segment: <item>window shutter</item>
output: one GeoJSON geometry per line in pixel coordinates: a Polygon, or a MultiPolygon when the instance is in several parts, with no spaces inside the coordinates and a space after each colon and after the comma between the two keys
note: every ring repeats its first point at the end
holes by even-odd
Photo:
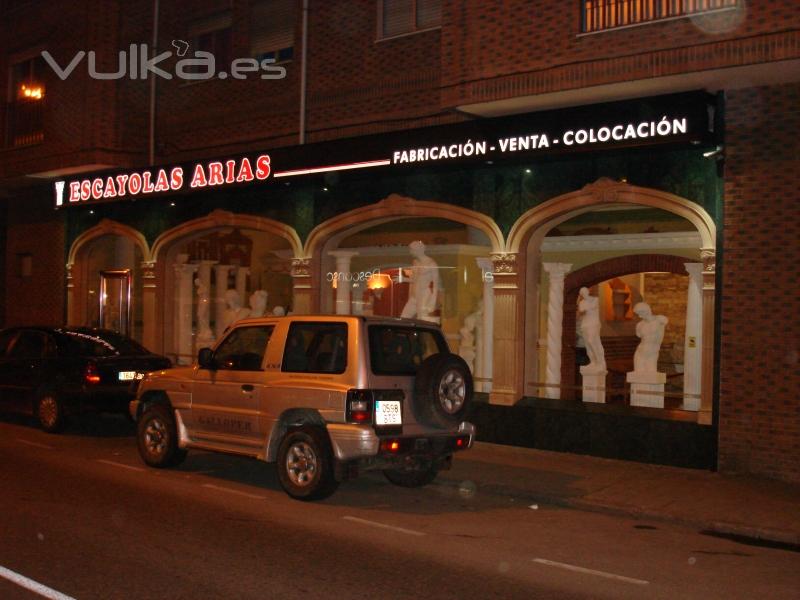
{"type": "Polygon", "coordinates": [[[231,28],[232,24],[232,16],[230,12],[225,12],[194,20],[189,25],[188,38],[195,38],[203,34],[215,31],[231,28]]]}
{"type": "Polygon", "coordinates": [[[389,37],[413,31],[415,29],[414,20],[414,0],[382,0],[382,33],[384,37],[389,37]]]}
{"type": "Polygon", "coordinates": [[[270,52],[274,52],[286,48],[293,48],[294,42],[296,17],[294,0],[261,0],[252,4],[251,23],[251,55],[256,56],[270,52]]]}
{"type": "Polygon", "coordinates": [[[435,27],[441,25],[441,0],[417,0],[417,29],[425,29],[435,27]]]}

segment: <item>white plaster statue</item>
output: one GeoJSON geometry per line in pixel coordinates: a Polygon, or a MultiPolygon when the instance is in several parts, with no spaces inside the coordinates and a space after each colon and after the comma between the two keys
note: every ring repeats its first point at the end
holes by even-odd
{"type": "Polygon", "coordinates": [[[634,307],[633,312],[642,319],[636,326],[636,334],[641,340],[634,354],[634,373],[656,373],[660,347],[663,340],[665,328],[668,322],[667,316],[659,315],[653,315],[651,308],[646,302],[639,302],[634,307]]]}
{"type": "Polygon", "coordinates": [[[251,295],[249,299],[250,313],[249,317],[260,317],[265,315],[267,306],[268,294],[265,290],[256,290],[251,295]]]}
{"type": "Polygon", "coordinates": [[[459,355],[463,358],[470,368],[474,372],[474,362],[476,355],[476,341],[474,332],[478,332],[479,327],[482,319],[482,302],[479,302],[476,311],[465,317],[463,324],[459,331],[460,335],[459,355]]]}
{"type": "Polygon", "coordinates": [[[598,372],[606,371],[606,362],[600,335],[601,327],[599,312],[599,298],[591,296],[588,288],[582,287],[579,292],[578,312],[581,316],[579,327],[579,331],[585,345],[590,362],[585,371],[598,372]]]}
{"type": "Polygon", "coordinates": [[[242,302],[239,293],[234,289],[227,289],[224,294],[224,298],[226,306],[223,316],[224,325],[227,327],[240,320],[248,317],[250,313],[250,309],[242,306],[242,302]]]}
{"type": "Polygon", "coordinates": [[[214,336],[210,326],[210,298],[208,286],[199,278],[195,278],[195,284],[197,291],[197,323],[198,329],[197,331],[198,343],[207,343],[214,340],[214,336]]]}
{"type": "Polygon", "coordinates": [[[413,258],[411,269],[406,271],[410,277],[409,298],[401,313],[402,318],[415,318],[438,323],[438,318],[431,314],[436,310],[438,293],[441,286],[438,265],[433,259],[425,255],[425,246],[420,240],[409,243],[409,250],[413,258]]]}
{"type": "Polygon", "coordinates": [[[279,305],[273,308],[272,313],[273,316],[284,316],[286,315],[286,311],[284,307],[279,305]]]}

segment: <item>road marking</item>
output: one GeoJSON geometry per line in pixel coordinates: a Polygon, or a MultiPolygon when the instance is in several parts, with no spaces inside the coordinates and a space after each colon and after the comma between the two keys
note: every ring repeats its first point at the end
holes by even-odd
{"type": "Polygon", "coordinates": [[[351,516],[345,516],[341,518],[348,521],[355,522],[379,528],[385,529],[416,536],[423,536],[427,535],[423,532],[387,525],[382,523],[351,516]]]}
{"type": "Polygon", "coordinates": [[[223,486],[219,486],[212,484],[202,484],[202,487],[222,491],[233,494],[254,499],[264,500],[267,497],[263,495],[252,494],[229,488],[223,486]]]}
{"type": "Polygon", "coordinates": [[[97,462],[130,470],[135,471],[141,472],[145,471],[145,468],[137,467],[118,462],[102,459],[96,459],[96,463],[97,462]]]}
{"type": "Polygon", "coordinates": [[[66,595],[15,572],[0,566],[0,577],[10,581],[21,587],[26,589],[46,598],[53,600],[75,600],[73,597],[66,595]]]}
{"type": "Polygon", "coordinates": [[[594,570],[582,567],[540,558],[534,558],[533,562],[544,565],[560,568],[571,571],[580,573],[593,575],[615,580],[638,585],[649,585],[648,581],[627,577],[602,571],[594,570]]]}
{"type": "Polygon", "coordinates": [[[52,450],[55,448],[49,445],[43,444],[22,439],[16,437],[16,441],[23,444],[35,447],[52,450]]]}

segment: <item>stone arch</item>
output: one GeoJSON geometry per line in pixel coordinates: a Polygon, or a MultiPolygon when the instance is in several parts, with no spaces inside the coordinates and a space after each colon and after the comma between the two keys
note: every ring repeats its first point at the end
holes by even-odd
{"type": "Polygon", "coordinates": [[[91,247],[92,242],[104,236],[111,235],[117,236],[130,240],[141,253],[143,262],[150,261],[151,251],[146,239],[142,233],[131,227],[109,219],[102,219],[99,223],[84,232],[74,240],[70,247],[66,264],[67,282],[67,323],[71,325],[83,324],[83,316],[86,312],[87,306],[86,290],[89,283],[86,261],[87,252],[91,247]]]}
{"type": "Polygon", "coordinates": [[[361,230],[399,218],[420,217],[439,218],[464,224],[479,230],[488,237],[491,247],[490,253],[501,252],[504,246],[504,240],[501,230],[491,217],[480,212],[446,203],[417,200],[396,194],[392,194],[381,201],[337,215],[315,227],[309,234],[305,244],[304,251],[306,259],[308,282],[307,289],[310,296],[308,300],[309,310],[318,310],[320,306],[320,281],[323,250],[328,243],[361,230]]]}
{"type": "Polygon", "coordinates": [[[586,185],[580,190],[553,198],[527,211],[515,223],[509,232],[506,250],[509,254],[523,252],[527,242],[534,233],[542,227],[550,228],[580,213],[603,205],[618,204],[635,204],[660,209],[679,215],[693,224],[701,237],[701,251],[713,251],[716,246],[716,226],[713,219],[703,207],[689,200],[663,191],[631,185],[606,178],[600,178],[596,182],[586,185]]]}
{"type": "Polygon", "coordinates": [[[150,248],[143,234],[131,227],[109,219],[102,219],[98,224],[85,231],[75,239],[70,248],[67,262],[68,268],[74,264],[80,253],[88,243],[99,237],[106,235],[117,235],[130,239],[140,248],[144,261],[150,261],[150,248]]]}
{"type": "MultiPolygon", "coordinates": [[[[686,257],[662,254],[636,254],[602,260],[571,272],[565,277],[564,292],[564,306],[576,306],[579,291],[581,287],[591,287],[614,277],[649,271],[667,272],[680,275],[687,275],[685,263],[690,261],[686,257]]],[[[576,385],[574,366],[576,355],[574,343],[576,335],[576,313],[570,310],[564,312],[562,336],[562,383],[564,391],[562,398],[570,399],[574,397],[574,390],[570,387],[576,385]]]]}
{"type": "Polygon", "coordinates": [[[239,214],[217,209],[206,216],[182,223],[160,235],[153,244],[152,255],[152,261],[159,261],[165,249],[169,248],[172,243],[193,233],[219,227],[231,227],[261,231],[273,234],[286,239],[289,243],[295,257],[302,257],[302,243],[297,233],[293,227],[268,218],[243,214],[239,214]]]}
{"type": "Polygon", "coordinates": [[[312,257],[321,250],[322,246],[336,234],[345,230],[350,231],[355,226],[369,227],[397,217],[428,217],[445,219],[462,223],[480,230],[490,239],[493,253],[502,251],[504,244],[502,232],[493,219],[482,213],[450,204],[428,201],[421,201],[396,194],[392,194],[381,201],[340,214],[320,224],[311,231],[305,243],[305,256],[312,257]]]}

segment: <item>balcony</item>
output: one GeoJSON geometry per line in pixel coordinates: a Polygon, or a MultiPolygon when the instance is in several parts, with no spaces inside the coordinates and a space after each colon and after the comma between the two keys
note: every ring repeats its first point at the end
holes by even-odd
{"type": "Polygon", "coordinates": [[[581,5],[582,15],[581,32],[589,33],[684,17],[721,10],[736,8],[739,4],[739,0],[582,0],[581,5]]]}
{"type": "Polygon", "coordinates": [[[12,148],[30,145],[42,142],[44,138],[43,118],[44,114],[44,102],[40,99],[29,100],[25,99],[20,99],[8,104],[6,108],[7,122],[6,146],[12,148]]]}

